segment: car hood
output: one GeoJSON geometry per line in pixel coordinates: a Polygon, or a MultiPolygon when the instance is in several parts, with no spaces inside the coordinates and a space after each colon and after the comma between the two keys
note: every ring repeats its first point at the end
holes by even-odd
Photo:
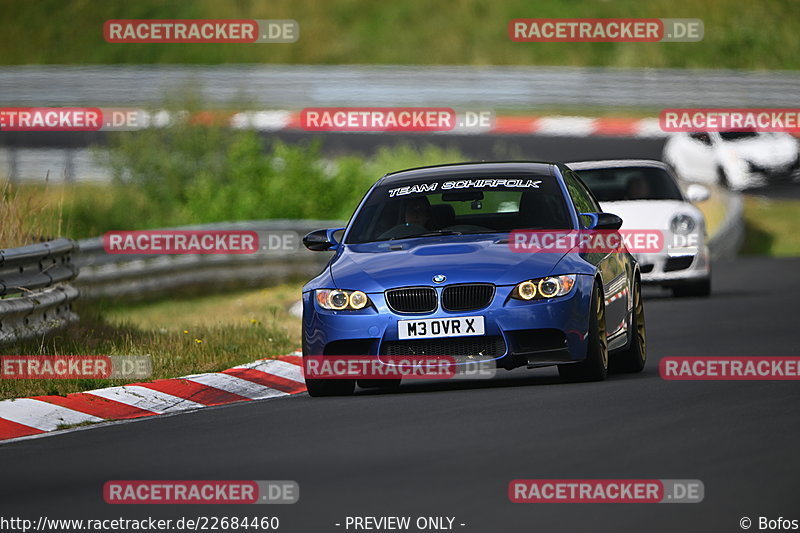
{"type": "Polygon", "coordinates": [[[336,257],[330,266],[333,280],[338,288],[374,292],[380,292],[392,288],[417,285],[434,285],[432,278],[437,275],[445,275],[445,285],[472,282],[485,282],[500,285],[512,285],[524,280],[550,274],[565,254],[557,253],[518,253],[510,250],[506,236],[495,235],[491,237],[431,237],[398,241],[348,245],[336,257]]]}
{"type": "Polygon", "coordinates": [[[622,230],[649,229],[665,230],[670,228],[670,223],[673,217],[678,214],[686,214],[702,222],[702,216],[697,208],[687,202],[676,200],[637,200],[631,201],[601,202],[603,211],[619,215],[623,220],[622,230]]]}
{"type": "Polygon", "coordinates": [[[742,140],[724,143],[725,148],[729,149],[735,152],[739,157],[764,167],[781,166],[793,161],[797,157],[798,151],[798,144],[794,139],[781,137],[776,139],[764,139],[742,140]]]}

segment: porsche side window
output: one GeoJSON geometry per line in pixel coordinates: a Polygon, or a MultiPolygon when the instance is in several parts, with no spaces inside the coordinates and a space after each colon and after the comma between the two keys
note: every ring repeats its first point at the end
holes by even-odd
{"type": "Polygon", "coordinates": [[[709,135],[706,133],[690,133],[688,136],[694,140],[706,145],[711,145],[711,141],[709,135]]]}

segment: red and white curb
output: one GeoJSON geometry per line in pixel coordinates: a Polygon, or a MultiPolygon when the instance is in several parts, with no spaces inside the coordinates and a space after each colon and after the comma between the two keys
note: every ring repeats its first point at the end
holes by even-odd
{"type": "Polygon", "coordinates": [[[627,295],[628,294],[628,290],[629,289],[625,288],[620,291],[617,292],[609,297],[606,298],[606,304],[612,303],[613,302],[627,295]]]}
{"type": "Polygon", "coordinates": [[[0,401],[0,440],[43,434],[71,425],[138,418],[198,409],[211,406],[298,394],[306,390],[303,377],[301,356],[296,353],[272,359],[263,359],[216,373],[200,374],[106,388],[60,396],[41,396],[0,401]]]}

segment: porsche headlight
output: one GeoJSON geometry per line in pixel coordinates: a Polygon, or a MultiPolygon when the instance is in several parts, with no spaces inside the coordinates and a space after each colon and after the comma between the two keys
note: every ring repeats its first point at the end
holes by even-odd
{"type": "Polygon", "coordinates": [[[568,294],[574,286],[576,279],[576,275],[575,274],[564,275],[533,279],[524,281],[515,286],[511,294],[512,298],[520,300],[547,299],[568,294]]]}
{"type": "Polygon", "coordinates": [[[371,304],[369,297],[363,292],[358,290],[354,291],[349,291],[337,289],[316,289],[315,294],[317,302],[322,308],[329,310],[359,310],[364,308],[371,304]]]}
{"type": "Polygon", "coordinates": [[[684,214],[678,214],[671,219],[670,228],[673,233],[684,235],[691,233],[695,228],[696,224],[694,220],[691,216],[684,214]]]}

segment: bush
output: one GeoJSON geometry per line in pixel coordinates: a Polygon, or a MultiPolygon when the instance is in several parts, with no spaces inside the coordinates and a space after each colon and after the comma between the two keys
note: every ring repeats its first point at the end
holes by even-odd
{"type": "Polygon", "coordinates": [[[113,184],[97,186],[77,185],[65,207],[69,234],[79,237],[97,235],[109,230],[154,228],[226,221],[282,218],[347,219],[368,188],[384,173],[409,167],[458,161],[463,158],[457,151],[428,146],[419,149],[405,145],[393,148],[382,148],[370,160],[350,155],[328,160],[322,156],[319,142],[291,145],[275,140],[265,143],[257,132],[250,130],[232,130],[221,126],[193,124],[188,118],[181,118],[169,126],[121,133],[112,138],[108,153],[102,156],[113,176],[113,184]]]}

